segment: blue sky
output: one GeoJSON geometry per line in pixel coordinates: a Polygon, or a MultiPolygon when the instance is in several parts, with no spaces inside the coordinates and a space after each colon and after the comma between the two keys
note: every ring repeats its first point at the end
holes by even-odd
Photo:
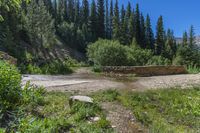
{"type": "Polygon", "coordinates": [[[182,36],[182,34],[184,31],[189,29],[190,25],[194,25],[196,35],[200,35],[200,0],[122,0],[118,0],[120,4],[122,4],[127,5],[128,1],[132,2],[131,3],[135,8],[136,3],[139,3],[140,7],[140,9],[144,14],[148,14],[147,13],[151,16],[152,21],[152,25],[155,31],[155,27],[157,19],[160,15],[163,15],[165,28],[170,28],[174,30],[175,36],[180,37],[182,36]]]}

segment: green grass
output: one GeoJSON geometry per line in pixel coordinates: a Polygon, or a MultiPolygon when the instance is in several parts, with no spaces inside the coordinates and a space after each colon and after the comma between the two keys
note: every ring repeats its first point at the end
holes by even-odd
{"type": "Polygon", "coordinates": [[[190,66],[187,67],[187,71],[191,74],[196,74],[200,73],[200,67],[190,65],[190,66]]]}
{"type": "Polygon", "coordinates": [[[70,94],[63,93],[59,92],[52,92],[50,93],[45,94],[44,99],[44,104],[36,107],[31,113],[27,113],[27,115],[21,119],[17,128],[19,132],[27,133],[31,132],[32,133],[41,133],[46,132],[44,133],[70,132],[68,131],[76,133],[80,132],[82,133],[86,133],[93,132],[91,133],[109,132],[109,133],[114,131],[110,128],[110,124],[106,119],[105,115],[101,109],[96,103],[91,105],[91,104],[76,103],[74,104],[70,107],[68,101],[70,94]],[[96,116],[97,116],[101,118],[98,122],[95,122],[89,123],[89,118],[96,116]]]}
{"type": "Polygon", "coordinates": [[[141,92],[122,92],[120,93],[115,90],[106,91],[98,93],[94,96],[99,102],[112,101],[116,100],[121,103],[128,108],[131,109],[137,120],[148,128],[150,132],[155,133],[179,133],[200,132],[200,87],[195,87],[192,89],[188,89],[184,90],[175,88],[173,88],[166,90],[157,90],[141,92]]]}
{"type": "Polygon", "coordinates": [[[118,91],[116,90],[107,90],[105,91],[97,92],[93,94],[92,93],[92,98],[93,96],[95,100],[99,102],[111,102],[116,101],[119,95],[120,95],[118,91]]]}

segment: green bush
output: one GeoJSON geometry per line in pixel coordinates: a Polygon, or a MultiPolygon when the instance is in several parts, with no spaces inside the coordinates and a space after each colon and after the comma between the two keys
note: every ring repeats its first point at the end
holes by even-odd
{"type": "Polygon", "coordinates": [[[127,52],[126,52],[128,63],[127,65],[132,66],[141,66],[146,65],[150,57],[151,58],[153,55],[153,53],[149,50],[142,49],[133,45],[133,46],[127,48],[127,52]]]}
{"type": "Polygon", "coordinates": [[[176,58],[173,60],[173,64],[178,65],[184,65],[188,66],[190,65],[198,67],[200,67],[200,52],[197,48],[189,46],[179,46],[178,50],[177,51],[176,58]]]}
{"type": "Polygon", "coordinates": [[[189,73],[194,74],[200,73],[200,67],[198,67],[194,65],[189,65],[188,67],[187,65],[187,70],[189,73]]]}
{"type": "Polygon", "coordinates": [[[91,60],[94,64],[98,65],[107,66],[115,66],[126,65],[127,61],[126,53],[127,49],[126,51],[127,48],[121,45],[120,44],[118,41],[114,41],[104,40],[101,39],[96,42],[88,47],[87,52],[88,57],[90,62],[91,60]]]}
{"type": "Polygon", "coordinates": [[[98,73],[102,72],[102,67],[100,66],[94,65],[92,69],[92,71],[98,73]]]}
{"type": "Polygon", "coordinates": [[[34,64],[30,64],[26,65],[22,64],[20,67],[20,69],[22,73],[35,74],[66,74],[71,73],[74,71],[70,68],[73,67],[79,67],[80,65],[77,61],[70,58],[69,58],[64,61],[55,60],[47,63],[45,63],[39,66],[40,65],[34,64]]]}
{"type": "Polygon", "coordinates": [[[72,71],[69,66],[68,63],[69,62],[65,62],[57,61],[58,60],[54,61],[41,67],[42,73],[45,74],[62,74],[71,73],[72,71]]]}
{"type": "Polygon", "coordinates": [[[171,63],[172,62],[168,59],[161,56],[154,56],[148,61],[147,65],[170,65],[171,63]]]}
{"type": "Polygon", "coordinates": [[[37,104],[42,105],[43,103],[43,99],[44,101],[43,96],[44,92],[45,94],[45,89],[42,87],[37,87],[33,85],[30,84],[30,82],[27,82],[23,89],[22,93],[23,99],[21,103],[21,104],[26,105],[31,103],[33,104],[37,104]]]}
{"type": "Polygon", "coordinates": [[[28,82],[22,89],[21,82],[21,76],[19,72],[16,68],[16,67],[5,62],[0,61],[0,128],[5,127],[7,132],[9,132],[10,125],[14,126],[15,124],[19,122],[20,118],[24,115],[25,115],[25,110],[29,108],[30,107],[32,111],[34,109],[33,105],[41,105],[43,102],[43,97],[44,89],[42,88],[38,88],[34,86],[31,86],[28,82]]]}
{"type": "Polygon", "coordinates": [[[14,66],[4,62],[0,61],[0,105],[1,111],[3,111],[4,113],[5,110],[14,108],[20,101],[22,96],[21,95],[22,91],[21,86],[21,76],[18,71],[14,66]]]}
{"type": "Polygon", "coordinates": [[[149,50],[144,50],[140,48],[134,46],[130,47],[121,45],[118,41],[114,41],[104,40],[101,39],[96,42],[88,47],[87,52],[87,56],[88,54],[89,61],[93,62],[95,65],[106,66],[125,66],[130,65],[128,66],[145,65],[148,61],[151,56],[152,56],[152,52],[149,50]]]}

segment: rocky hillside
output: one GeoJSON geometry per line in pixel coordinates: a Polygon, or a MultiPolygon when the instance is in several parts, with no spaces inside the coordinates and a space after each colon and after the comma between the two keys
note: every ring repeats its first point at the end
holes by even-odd
{"type": "Polygon", "coordinates": [[[0,51],[0,60],[3,60],[15,65],[17,64],[17,59],[11,56],[4,52],[0,51]]]}

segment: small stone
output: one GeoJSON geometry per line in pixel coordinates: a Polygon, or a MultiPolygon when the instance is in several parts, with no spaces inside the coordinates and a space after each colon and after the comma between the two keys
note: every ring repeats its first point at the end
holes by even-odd
{"type": "Polygon", "coordinates": [[[110,127],[115,128],[117,127],[113,125],[110,127]]]}
{"type": "Polygon", "coordinates": [[[94,122],[96,122],[100,120],[100,117],[91,117],[90,120],[94,122]]]}
{"type": "Polygon", "coordinates": [[[133,119],[132,117],[131,121],[135,121],[134,117],[133,119]]]}
{"type": "Polygon", "coordinates": [[[75,102],[77,101],[85,103],[95,103],[93,102],[94,100],[93,99],[87,96],[71,96],[69,99],[69,104],[70,106],[75,102]]]}

